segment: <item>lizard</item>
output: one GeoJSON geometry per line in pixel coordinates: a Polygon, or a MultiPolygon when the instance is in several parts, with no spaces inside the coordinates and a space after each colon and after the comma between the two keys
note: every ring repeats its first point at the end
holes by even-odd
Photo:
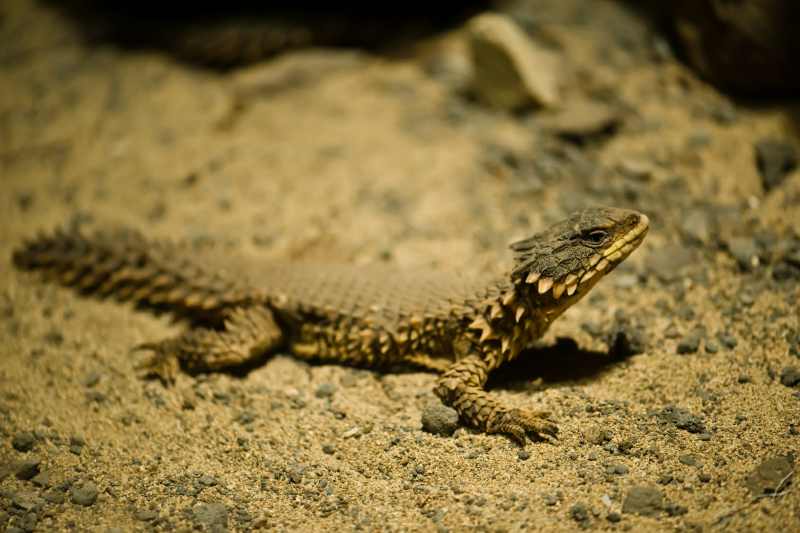
{"type": "Polygon", "coordinates": [[[558,427],[548,413],[510,407],[484,389],[490,372],[517,357],[523,349],[546,332],[551,323],[637,248],[649,230],[648,216],[629,209],[598,207],[580,210],[528,238],[512,243],[513,262],[503,275],[466,276],[455,272],[398,269],[386,264],[361,265],[294,262],[279,263],[194,250],[184,244],[146,239],[135,230],[121,229],[85,235],[80,228],[59,229],[26,241],[12,252],[12,261],[18,269],[42,271],[46,277],[86,294],[133,302],[139,306],[169,313],[189,324],[183,334],[133,347],[150,353],[140,369],[171,384],[182,367],[187,372],[217,371],[252,363],[282,348],[298,358],[373,368],[404,364],[439,373],[433,390],[443,403],[455,409],[462,422],[483,432],[504,434],[524,445],[528,437],[540,440],[556,438],[558,427]]]}

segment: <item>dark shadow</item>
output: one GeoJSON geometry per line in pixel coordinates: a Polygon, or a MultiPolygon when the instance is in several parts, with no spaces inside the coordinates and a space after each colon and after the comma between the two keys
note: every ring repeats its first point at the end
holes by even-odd
{"type": "MultiPolygon", "coordinates": [[[[611,355],[607,352],[587,350],[579,347],[572,338],[559,337],[553,345],[530,348],[522,352],[517,359],[502,366],[491,375],[487,384],[488,389],[496,388],[508,390],[528,390],[534,380],[541,379],[547,387],[569,382],[597,379],[612,368],[625,361],[631,356],[626,353],[611,355]]],[[[218,371],[205,371],[182,368],[182,371],[190,375],[218,372],[223,372],[237,378],[245,378],[251,372],[265,365],[270,358],[279,353],[285,353],[291,357],[291,352],[284,346],[245,363],[218,371]]],[[[367,367],[323,359],[296,359],[313,366],[319,366],[335,364],[352,368],[373,371],[378,374],[397,374],[427,372],[433,371],[413,366],[398,364],[387,366],[367,367]]]]}
{"type": "Polygon", "coordinates": [[[531,386],[531,382],[540,378],[547,387],[561,383],[592,379],[596,379],[615,366],[628,359],[629,355],[612,356],[605,352],[587,350],[579,347],[572,338],[558,337],[554,345],[530,348],[522,352],[517,359],[501,367],[491,375],[487,387],[514,390],[528,390],[531,386]]]}
{"type": "Polygon", "coordinates": [[[89,43],[110,43],[124,49],[157,49],[196,65],[224,69],[264,59],[287,49],[314,46],[364,48],[388,53],[421,38],[458,25],[469,17],[488,7],[491,2],[474,0],[465,2],[391,2],[371,5],[351,2],[278,1],[264,2],[233,0],[222,2],[187,4],[146,0],[135,2],[115,0],[39,0],[64,15],[75,25],[89,43]]]}

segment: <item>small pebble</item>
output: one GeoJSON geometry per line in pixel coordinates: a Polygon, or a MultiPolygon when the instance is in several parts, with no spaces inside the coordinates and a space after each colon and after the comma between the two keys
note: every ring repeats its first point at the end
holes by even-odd
{"type": "Polygon", "coordinates": [[[228,521],[228,509],[223,503],[199,503],[192,508],[193,519],[196,524],[201,526],[205,526],[212,531],[220,530],[224,531],[228,521]]]}
{"type": "Polygon", "coordinates": [[[29,480],[35,477],[39,472],[39,468],[41,461],[38,459],[29,459],[18,463],[16,467],[15,476],[21,480],[29,480]]]}
{"type": "Polygon", "coordinates": [[[100,380],[100,375],[96,372],[92,371],[83,378],[82,383],[86,388],[92,388],[98,384],[100,380]]]}
{"type": "Polygon", "coordinates": [[[606,467],[606,473],[616,475],[623,475],[628,474],[629,470],[627,466],[619,464],[611,465],[606,467]]]}
{"type": "Polygon", "coordinates": [[[572,506],[569,511],[571,518],[577,522],[585,522],[589,520],[589,512],[586,506],[581,503],[579,503],[572,506]]]}
{"type": "Polygon", "coordinates": [[[661,491],[654,487],[646,486],[635,486],[630,488],[624,500],[623,505],[622,512],[629,514],[636,514],[644,516],[656,516],[663,508],[663,497],[661,491]]]}
{"type": "Polygon", "coordinates": [[[65,495],[62,491],[55,489],[47,491],[43,495],[43,499],[50,503],[55,504],[60,504],[64,503],[65,499],[65,495]]]}
{"type": "Polygon", "coordinates": [[[676,347],[677,353],[682,355],[696,353],[699,347],[702,337],[701,333],[695,331],[684,336],[678,343],[676,347]]]}
{"type": "Polygon", "coordinates": [[[730,350],[734,349],[737,345],[738,341],[735,336],[725,333],[721,333],[718,335],[718,339],[722,345],[726,348],[730,350]]]}
{"type": "Polygon", "coordinates": [[[134,519],[138,521],[142,521],[147,522],[155,520],[158,516],[158,512],[151,510],[139,510],[134,513],[134,519]]]}
{"type": "Polygon", "coordinates": [[[800,384],[800,368],[792,366],[784,367],[781,373],[780,380],[783,385],[789,387],[793,387],[800,384]]]}
{"type": "Polygon", "coordinates": [[[98,490],[96,486],[93,482],[89,481],[79,485],[73,486],[70,492],[70,497],[73,504],[84,506],[90,506],[94,504],[98,495],[98,490]]]}
{"type": "Polygon", "coordinates": [[[199,483],[207,487],[217,486],[218,480],[212,476],[207,474],[203,474],[198,480],[199,483]]]}
{"type": "Polygon", "coordinates": [[[757,497],[776,493],[781,491],[792,481],[791,478],[794,472],[794,459],[789,455],[787,456],[776,456],[768,458],[763,461],[753,469],[746,479],[745,483],[753,495],[757,497]]]}
{"type": "Polygon", "coordinates": [[[26,452],[30,451],[33,447],[35,443],[35,436],[30,432],[22,432],[15,435],[12,440],[12,445],[14,449],[20,452],[26,452]]]}
{"type": "Polygon", "coordinates": [[[760,262],[759,251],[754,238],[750,237],[733,237],[727,241],[728,251],[736,260],[741,270],[745,271],[749,271],[759,266],[760,262]]]}
{"type": "Polygon", "coordinates": [[[425,406],[422,413],[422,427],[424,431],[437,435],[448,436],[452,435],[457,428],[459,419],[458,414],[455,410],[438,402],[434,403],[432,402],[425,406]]]}
{"type": "Polygon", "coordinates": [[[315,396],[321,399],[325,398],[329,398],[333,396],[336,390],[336,386],[331,383],[321,383],[317,388],[315,392],[315,396]]]}
{"type": "Polygon", "coordinates": [[[335,453],[336,449],[335,445],[334,445],[330,443],[326,443],[322,445],[322,452],[328,455],[331,455],[335,453]]]}
{"type": "Polygon", "coordinates": [[[658,414],[662,419],[673,424],[679,429],[684,429],[690,433],[702,433],[705,429],[705,425],[702,418],[689,412],[685,409],[672,405],[668,405],[658,414]]]}
{"type": "Polygon", "coordinates": [[[668,515],[673,517],[678,516],[684,515],[688,513],[688,508],[684,506],[670,502],[665,505],[664,509],[668,515]]]}
{"type": "Polygon", "coordinates": [[[768,192],[781,185],[788,174],[797,167],[799,158],[798,151],[794,144],[780,140],[765,138],[758,141],[755,146],[756,164],[762,179],[762,185],[765,191],[768,192]]]}

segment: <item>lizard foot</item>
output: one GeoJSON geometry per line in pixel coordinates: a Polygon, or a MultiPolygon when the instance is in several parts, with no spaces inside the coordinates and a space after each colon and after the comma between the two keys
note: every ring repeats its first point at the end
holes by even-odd
{"type": "Polygon", "coordinates": [[[171,343],[165,342],[158,343],[143,343],[134,347],[131,351],[150,351],[151,355],[144,361],[135,365],[135,369],[141,373],[146,377],[157,377],[163,384],[168,385],[174,383],[180,367],[177,355],[170,347],[171,343]]]}
{"type": "Polygon", "coordinates": [[[530,411],[515,408],[513,409],[496,411],[487,422],[486,429],[487,433],[498,433],[510,435],[519,445],[524,446],[526,442],[526,435],[532,435],[541,440],[545,440],[548,438],[555,439],[558,432],[558,427],[549,417],[548,412],[530,411]]]}

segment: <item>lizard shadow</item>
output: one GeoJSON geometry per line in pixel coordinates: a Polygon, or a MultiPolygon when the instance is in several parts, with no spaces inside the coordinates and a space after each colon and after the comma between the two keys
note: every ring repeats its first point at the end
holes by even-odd
{"type": "Polygon", "coordinates": [[[574,339],[566,337],[558,337],[553,345],[541,345],[526,349],[513,361],[502,366],[492,373],[487,384],[487,389],[500,389],[521,391],[554,387],[567,382],[574,382],[597,378],[628,359],[633,354],[616,350],[604,351],[589,350],[579,347],[574,339]]]}
{"type": "MultiPolygon", "coordinates": [[[[573,338],[557,337],[555,344],[536,346],[524,350],[515,360],[503,365],[491,374],[487,384],[488,389],[524,390],[548,388],[562,383],[580,381],[598,377],[628,359],[633,353],[617,350],[603,351],[589,350],[579,347],[573,338]],[[543,384],[531,382],[541,380],[543,384]]],[[[253,371],[261,367],[277,354],[285,353],[291,357],[291,353],[284,349],[266,353],[241,364],[226,368],[224,372],[234,377],[245,378],[253,371]]],[[[385,373],[398,374],[420,372],[421,368],[404,364],[397,364],[368,369],[381,374],[385,373]]],[[[332,363],[323,359],[295,359],[311,366],[323,366],[332,363]]],[[[362,366],[335,363],[353,368],[366,369],[362,366]]],[[[203,373],[184,368],[183,371],[190,374],[203,373]]]]}

